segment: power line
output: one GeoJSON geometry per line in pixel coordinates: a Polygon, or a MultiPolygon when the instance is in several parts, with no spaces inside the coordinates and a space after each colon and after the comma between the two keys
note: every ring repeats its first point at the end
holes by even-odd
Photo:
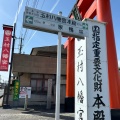
{"type": "Polygon", "coordinates": [[[28,45],[30,41],[36,33],[38,31],[35,31],[29,39],[25,46],[24,45],[24,49],[25,49],[27,45],[28,45]]]}
{"type": "Polygon", "coordinates": [[[35,8],[37,8],[38,4],[39,4],[39,0],[37,0],[35,8]]]}
{"type": "MultiPolygon", "coordinates": [[[[26,47],[29,43],[32,38],[33,38],[37,31],[34,31],[34,32],[29,39],[27,43],[24,47],[25,50],[26,47]]],[[[61,0],[57,0],[57,1],[54,5],[50,11],[50,13],[53,12],[53,11],[56,7],[60,1],[61,0]]],[[[44,2],[46,0],[42,1],[44,2]]],[[[43,2],[43,4],[44,4],[44,3],[43,2]]]]}
{"type": "MultiPolygon", "coordinates": [[[[21,24],[20,36],[22,35],[23,28],[21,24]]],[[[29,1],[31,0],[27,0],[26,2],[26,6],[30,5],[29,4],[29,1]]]]}
{"type": "Polygon", "coordinates": [[[39,4],[39,0],[33,0],[33,8],[37,8],[38,2],[39,4]]]}
{"type": "MultiPolygon", "coordinates": [[[[3,48],[1,47],[0,47],[1,50],[3,48]]],[[[16,49],[20,49],[18,48],[13,48],[16,49]]],[[[11,47],[10,49],[12,49],[11,47]]]]}
{"type": "Polygon", "coordinates": [[[42,4],[41,9],[41,11],[45,2],[45,0],[44,0],[42,4]]]}
{"type": "MultiPolygon", "coordinates": [[[[36,33],[38,31],[34,31],[34,33],[29,37],[28,41],[24,47],[24,49],[25,49],[27,45],[28,45],[30,41],[36,33]]],[[[45,2],[45,0],[44,0],[41,6],[41,10],[42,9],[45,2]]]]}
{"type": "MultiPolygon", "coordinates": [[[[33,0],[33,8],[37,8],[39,1],[40,0],[33,0]]],[[[28,29],[25,30],[23,41],[24,40],[25,41],[26,36],[28,33],[28,29]]],[[[46,0],[42,1],[44,2],[46,0]]],[[[28,41],[27,44],[29,41],[28,39],[28,41]]]]}
{"type": "Polygon", "coordinates": [[[33,0],[33,9],[35,7],[36,1],[37,0],[33,0]]]}
{"type": "Polygon", "coordinates": [[[27,0],[26,2],[26,6],[30,5],[29,4],[29,1],[31,0],[27,0]]]}
{"type": "MultiPolygon", "coordinates": [[[[22,36],[22,34],[23,28],[21,24],[20,36],[22,36]]],[[[27,0],[26,2],[26,6],[30,5],[29,4],[29,1],[31,0],[27,0]]]]}
{"type": "MultiPolygon", "coordinates": [[[[18,16],[21,10],[23,4],[23,0],[21,0],[21,3],[20,0],[18,2],[18,8],[16,12],[13,24],[14,26],[16,23],[16,28],[17,30],[17,26],[18,16]]],[[[16,39],[16,38],[15,37],[15,39],[16,39]]]]}
{"type": "Polygon", "coordinates": [[[18,16],[22,7],[23,1],[24,0],[22,0],[20,4],[20,0],[18,2],[18,9],[16,13],[15,18],[13,24],[17,22],[18,16]]]}
{"type": "MultiPolygon", "coordinates": [[[[28,29],[25,29],[24,37],[22,39],[22,34],[23,28],[21,24],[20,37],[20,43],[19,47],[20,45],[19,52],[21,53],[22,48],[23,44],[22,46],[23,39],[24,41],[28,32],[28,29]]],[[[26,2],[26,6],[30,5],[29,4],[29,1],[31,0],[27,0],[26,2]]]]}

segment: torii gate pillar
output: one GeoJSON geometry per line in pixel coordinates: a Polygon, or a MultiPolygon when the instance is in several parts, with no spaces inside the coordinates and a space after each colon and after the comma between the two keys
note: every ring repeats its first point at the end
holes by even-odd
{"type": "Polygon", "coordinates": [[[107,42],[107,51],[108,63],[108,67],[109,81],[109,85],[110,101],[110,105],[111,109],[116,109],[120,108],[120,99],[119,84],[120,86],[119,79],[118,62],[117,58],[116,49],[114,34],[113,26],[112,21],[111,9],[110,4],[110,0],[97,0],[97,17],[98,21],[99,21],[103,22],[101,21],[107,22],[106,28],[107,42]]]}
{"type": "MultiPolygon", "coordinates": [[[[94,18],[96,15],[98,21],[105,22],[107,23],[106,27],[107,45],[107,50],[108,66],[109,84],[110,102],[110,108],[113,109],[120,109],[120,94],[119,90],[120,86],[120,81],[119,83],[120,78],[118,69],[118,65],[116,52],[116,48],[115,43],[113,26],[112,19],[110,3],[110,0],[78,0],[77,5],[78,9],[82,16],[82,18],[94,18]]],[[[74,47],[74,39],[69,37],[65,45],[66,47],[67,45],[67,73],[66,88],[66,92],[65,107],[66,111],[74,111],[74,108],[72,104],[74,104],[74,89],[75,91],[74,84],[74,47]]]]}

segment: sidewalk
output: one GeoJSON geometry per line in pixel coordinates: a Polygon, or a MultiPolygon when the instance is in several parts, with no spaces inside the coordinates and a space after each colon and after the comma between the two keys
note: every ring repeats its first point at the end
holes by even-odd
{"type": "MultiPolygon", "coordinates": [[[[54,109],[48,110],[43,106],[37,106],[39,107],[35,106],[30,106],[32,107],[29,107],[27,111],[23,110],[25,109],[21,107],[17,108],[6,109],[0,108],[0,120],[55,120],[55,111],[54,109]]],[[[60,120],[74,120],[74,113],[69,113],[61,112],[60,115],[60,120]]]]}

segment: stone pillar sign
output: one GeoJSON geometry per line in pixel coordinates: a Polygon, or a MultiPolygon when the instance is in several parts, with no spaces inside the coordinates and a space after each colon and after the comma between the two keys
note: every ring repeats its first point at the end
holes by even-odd
{"type": "Polygon", "coordinates": [[[87,19],[88,20],[85,20],[88,25],[89,37],[87,37],[84,39],[75,39],[75,120],[111,120],[109,99],[108,80],[108,74],[107,57],[106,38],[106,27],[105,23],[100,23],[100,22],[87,19]]]}
{"type": "Polygon", "coordinates": [[[52,93],[52,79],[48,79],[48,84],[47,97],[47,109],[51,109],[51,105],[52,93]]]}

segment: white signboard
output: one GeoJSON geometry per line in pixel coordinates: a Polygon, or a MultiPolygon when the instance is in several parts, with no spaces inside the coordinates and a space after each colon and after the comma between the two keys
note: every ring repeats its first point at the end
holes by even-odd
{"type": "Polygon", "coordinates": [[[20,91],[19,98],[26,98],[26,95],[28,95],[28,98],[31,98],[31,87],[20,87],[20,91]]]}
{"type": "Polygon", "coordinates": [[[28,7],[26,7],[25,10],[23,21],[23,27],[28,28],[29,28],[42,31],[58,34],[58,32],[62,32],[63,35],[72,36],[72,37],[81,38],[88,36],[88,24],[85,22],[78,21],[73,19],[68,18],[54,14],[43,11],[28,7]]]}
{"type": "Polygon", "coordinates": [[[80,119],[82,120],[81,118],[85,118],[83,120],[88,120],[87,119],[87,87],[86,83],[87,85],[87,80],[86,65],[86,38],[85,40],[83,39],[75,39],[75,115],[76,113],[75,117],[76,116],[75,120],[80,120],[80,119]]]}
{"type": "Polygon", "coordinates": [[[80,40],[76,39],[75,42],[75,120],[111,120],[109,100],[108,80],[108,74],[107,59],[106,40],[106,28],[104,23],[100,23],[96,21],[90,20],[86,20],[89,26],[88,28],[89,32],[89,38],[88,36],[85,40],[81,39],[80,40]]]}

